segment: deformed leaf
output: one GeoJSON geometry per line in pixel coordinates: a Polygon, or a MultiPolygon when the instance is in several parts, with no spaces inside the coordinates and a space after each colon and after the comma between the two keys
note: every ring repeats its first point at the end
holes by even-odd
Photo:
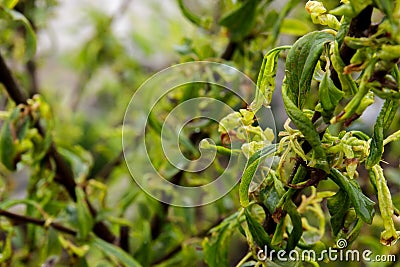
{"type": "Polygon", "coordinates": [[[257,82],[257,89],[254,101],[251,103],[250,108],[256,113],[261,107],[264,104],[268,106],[271,102],[273,93],[275,89],[276,83],[275,79],[277,71],[278,63],[278,58],[279,54],[282,50],[289,49],[291,46],[281,46],[283,47],[278,47],[271,50],[265,55],[258,77],[257,82]]]}
{"type": "Polygon", "coordinates": [[[338,169],[332,168],[329,176],[340,188],[346,192],[349,198],[355,209],[358,216],[365,222],[369,224],[371,223],[375,212],[374,207],[375,203],[370,199],[364,195],[359,186],[354,179],[350,180],[342,174],[338,169]]]}
{"type": "Polygon", "coordinates": [[[369,155],[366,162],[366,165],[369,169],[380,162],[383,152],[384,135],[391,123],[397,111],[399,105],[398,100],[394,99],[387,99],[384,104],[378,116],[376,123],[374,127],[374,132],[371,141],[370,150],[369,155]]]}
{"type": "Polygon", "coordinates": [[[390,191],[388,187],[387,182],[384,176],[382,168],[378,165],[374,165],[370,174],[375,177],[371,177],[376,181],[376,188],[378,197],[379,207],[384,226],[384,231],[382,231],[380,241],[383,245],[389,246],[395,244],[400,237],[400,232],[396,231],[393,219],[394,212],[394,208],[392,199],[390,191]]]}

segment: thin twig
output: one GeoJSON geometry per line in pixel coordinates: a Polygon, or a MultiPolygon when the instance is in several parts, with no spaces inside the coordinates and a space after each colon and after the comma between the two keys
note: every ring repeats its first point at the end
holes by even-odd
{"type": "Polygon", "coordinates": [[[114,159],[109,162],[99,171],[95,175],[95,177],[97,177],[100,179],[105,180],[109,177],[116,166],[120,165],[123,161],[124,155],[122,150],[114,159]]]}
{"type": "Polygon", "coordinates": [[[0,216],[2,216],[6,217],[10,219],[16,224],[26,224],[28,223],[44,227],[50,227],[54,228],[54,229],[67,234],[76,236],[77,234],[78,233],[74,230],[55,222],[51,222],[46,225],[46,220],[39,219],[27,216],[25,216],[17,214],[4,210],[0,209],[0,216]]]}
{"type": "Polygon", "coordinates": [[[119,244],[120,242],[120,247],[125,251],[129,252],[129,232],[130,228],[127,226],[121,226],[120,229],[120,239],[119,244]]]}
{"type": "Polygon", "coordinates": [[[222,55],[221,54],[221,59],[227,60],[227,61],[231,60],[236,49],[238,45],[238,43],[233,41],[229,41],[229,42],[222,55]]]}
{"type": "Polygon", "coordinates": [[[21,90],[18,85],[11,73],[4,60],[1,54],[0,55],[0,82],[4,85],[7,92],[11,99],[17,104],[26,104],[27,100],[27,97],[24,91],[21,90]]]}
{"type": "Polygon", "coordinates": [[[30,78],[30,82],[29,95],[32,96],[39,93],[39,88],[37,76],[37,73],[36,62],[32,59],[27,62],[26,67],[28,74],[30,78]]]}

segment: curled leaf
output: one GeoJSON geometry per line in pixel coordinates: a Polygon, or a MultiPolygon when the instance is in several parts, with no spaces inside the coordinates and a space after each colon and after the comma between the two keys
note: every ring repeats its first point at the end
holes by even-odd
{"type": "Polygon", "coordinates": [[[383,152],[384,140],[384,134],[389,127],[397,111],[399,105],[398,100],[394,99],[387,99],[384,104],[380,112],[374,127],[374,132],[371,141],[370,150],[369,155],[366,162],[366,165],[369,169],[380,162],[383,152]]]}
{"type": "Polygon", "coordinates": [[[278,47],[271,50],[265,55],[258,77],[257,82],[257,89],[254,101],[251,103],[250,108],[256,113],[261,107],[263,105],[269,106],[271,102],[273,93],[275,89],[276,84],[275,80],[277,71],[278,63],[278,56],[281,51],[286,49],[290,49],[290,46],[281,46],[283,47],[278,47]]]}
{"type": "Polygon", "coordinates": [[[376,183],[376,188],[378,197],[379,207],[383,221],[384,226],[385,230],[381,234],[381,240],[380,240],[383,245],[390,246],[395,244],[400,237],[400,232],[396,231],[393,220],[392,216],[394,215],[394,208],[392,199],[390,191],[387,185],[386,179],[385,179],[382,168],[378,165],[372,166],[372,172],[370,172],[370,175],[373,175],[374,180],[376,183]]]}

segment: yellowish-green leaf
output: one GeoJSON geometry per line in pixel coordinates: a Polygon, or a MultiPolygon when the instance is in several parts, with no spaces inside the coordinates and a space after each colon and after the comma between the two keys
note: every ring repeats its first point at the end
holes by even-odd
{"type": "Polygon", "coordinates": [[[281,29],[281,33],[284,34],[292,35],[297,36],[301,36],[307,34],[307,33],[312,31],[312,28],[309,23],[308,23],[303,20],[298,19],[294,18],[285,18],[282,24],[281,29]]]}
{"type": "Polygon", "coordinates": [[[4,0],[0,3],[0,7],[2,5],[10,9],[12,9],[18,4],[19,0],[4,0]]]}
{"type": "Polygon", "coordinates": [[[116,258],[123,266],[130,267],[141,267],[140,263],[138,262],[133,258],[126,252],[120,248],[101,239],[97,237],[93,237],[92,245],[96,247],[109,257],[116,258]]]}

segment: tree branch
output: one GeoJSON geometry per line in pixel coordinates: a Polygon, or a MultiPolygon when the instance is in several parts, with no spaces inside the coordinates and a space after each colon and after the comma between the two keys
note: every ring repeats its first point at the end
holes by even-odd
{"type": "MultiPolygon", "coordinates": [[[[26,224],[28,223],[44,227],[46,227],[46,221],[44,220],[39,219],[27,216],[25,216],[17,214],[4,210],[0,209],[0,216],[2,216],[6,217],[10,219],[16,224],[26,224]]],[[[76,236],[77,232],[74,230],[64,226],[58,223],[52,222],[48,224],[48,226],[54,228],[54,229],[67,234],[76,236]]]]}
{"type": "MultiPolygon", "coordinates": [[[[360,12],[357,16],[352,19],[347,35],[353,37],[365,37],[369,35],[369,30],[371,26],[371,19],[373,8],[372,6],[367,6],[364,10],[360,12]]],[[[343,61],[346,65],[350,64],[350,61],[354,54],[357,51],[347,46],[345,42],[343,42],[340,48],[340,55],[343,61]]],[[[339,80],[337,72],[332,68],[332,72],[331,77],[334,83],[337,88],[341,88],[341,84],[339,80]]]]}
{"type": "MultiPolygon", "coordinates": [[[[95,234],[104,240],[110,243],[115,244],[117,240],[117,238],[111,231],[103,221],[99,221],[94,223],[93,229],[92,229],[95,234]]],[[[96,218],[97,214],[97,211],[90,202],[86,194],[86,202],[93,218],[96,218]]]]}
{"type": "Polygon", "coordinates": [[[37,71],[36,62],[33,60],[29,60],[26,65],[26,67],[28,74],[30,78],[30,83],[31,85],[29,91],[29,95],[32,96],[39,93],[39,89],[37,75],[37,71]]]}
{"type": "Polygon", "coordinates": [[[121,226],[120,229],[120,247],[125,251],[129,252],[129,232],[130,228],[127,226],[121,226]]]}
{"type": "Polygon", "coordinates": [[[233,41],[229,41],[229,42],[225,50],[221,56],[221,59],[227,60],[227,61],[232,59],[234,53],[238,45],[238,43],[233,41]]]}
{"type": "Polygon", "coordinates": [[[18,104],[26,104],[28,98],[27,97],[24,91],[21,90],[18,85],[11,73],[4,60],[1,54],[0,55],[0,83],[2,83],[11,99],[18,104]]]}
{"type": "Polygon", "coordinates": [[[95,177],[97,177],[100,179],[106,180],[111,174],[115,167],[121,164],[123,161],[124,155],[122,150],[116,157],[105,165],[104,166],[102,169],[95,174],[95,177]]]}

